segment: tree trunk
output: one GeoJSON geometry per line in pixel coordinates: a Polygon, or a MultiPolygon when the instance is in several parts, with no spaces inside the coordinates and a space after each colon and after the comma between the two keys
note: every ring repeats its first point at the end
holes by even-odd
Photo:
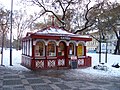
{"type": "Polygon", "coordinates": [[[118,55],[120,55],[120,37],[118,40],[118,55]]]}
{"type": "Polygon", "coordinates": [[[120,41],[120,37],[117,41],[117,44],[115,48],[114,54],[116,54],[120,55],[120,47],[119,49],[120,41]]]}
{"type": "Polygon", "coordinates": [[[17,50],[19,50],[19,38],[17,41],[17,50]]]}
{"type": "Polygon", "coordinates": [[[2,39],[2,43],[1,56],[1,65],[4,66],[3,63],[3,54],[4,42],[4,37],[5,35],[3,31],[2,39]]]}

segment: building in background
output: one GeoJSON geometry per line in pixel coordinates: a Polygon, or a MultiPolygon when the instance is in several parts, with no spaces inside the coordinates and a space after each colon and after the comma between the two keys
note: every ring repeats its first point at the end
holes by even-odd
{"type": "MultiPolygon", "coordinates": [[[[107,47],[107,52],[110,53],[114,53],[115,48],[117,43],[117,39],[115,34],[113,31],[111,34],[111,32],[107,34],[107,45],[106,43],[107,47]]],[[[86,47],[87,45],[87,52],[99,52],[99,42],[95,39],[91,37],[92,39],[92,41],[88,42],[87,41],[86,47]]],[[[90,34],[96,38],[99,38],[99,32],[94,32],[90,34]]],[[[104,54],[105,50],[102,50],[104,48],[101,48],[101,53],[102,51],[104,54]]],[[[104,45],[102,42],[101,47],[105,45],[105,43],[104,45]]]]}

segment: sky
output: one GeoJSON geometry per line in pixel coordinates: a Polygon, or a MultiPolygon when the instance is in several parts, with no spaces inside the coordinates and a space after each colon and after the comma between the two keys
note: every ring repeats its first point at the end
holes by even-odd
{"type": "MultiPolygon", "coordinates": [[[[25,8],[27,12],[28,10],[27,14],[29,15],[34,13],[35,10],[36,12],[39,11],[35,9],[38,7],[34,8],[36,7],[33,8],[32,6],[26,7],[19,2],[22,0],[13,0],[13,12],[15,10],[25,10],[25,8]]],[[[0,0],[0,5],[1,3],[3,7],[8,10],[11,10],[11,2],[12,0],[0,0]]],[[[13,28],[12,30],[13,34],[13,36],[16,40],[17,38],[17,30],[13,28]]],[[[8,38],[11,38],[9,36],[11,35],[8,35],[8,38]]],[[[25,32],[25,34],[24,37],[26,34],[25,32]]]]}
{"type": "MultiPolygon", "coordinates": [[[[22,9],[23,11],[25,8],[28,14],[29,16],[29,14],[33,14],[34,12],[38,12],[40,8],[36,6],[32,7],[34,6],[26,6],[28,7],[23,6],[20,2],[22,0],[13,0],[13,10],[18,10],[22,9]]],[[[5,8],[9,10],[11,10],[11,0],[0,0],[0,5],[1,3],[4,7],[5,8]]],[[[16,30],[13,30],[13,34],[15,38],[17,35],[17,34],[16,30]]],[[[45,18],[44,16],[42,19],[41,17],[42,20],[41,21],[45,20],[43,18],[45,18]]],[[[120,3],[120,0],[116,0],[119,1],[120,3]]],[[[93,5],[93,3],[90,4],[93,5]]],[[[24,37],[26,35],[25,33],[24,37]]],[[[110,0],[113,1],[115,0],[110,0]]],[[[92,0],[92,1],[93,1],[94,0],[92,0]]]]}
{"type": "MultiPolygon", "coordinates": [[[[11,8],[11,2],[12,0],[0,0],[0,5],[1,3],[4,7],[5,5],[5,9],[6,7],[9,11],[11,8]]],[[[13,0],[13,7],[14,11],[16,9],[20,9],[21,7],[24,8],[26,8],[21,4],[20,3],[21,0],[13,0]]],[[[29,12],[33,12],[38,10],[35,9],[38,7],[34,7],[34,8],[29,6],[28,9],[29,7],[29,12]]],[[[116,1],[120,2],[120,0],[109,0],[113,2],[116,1]]],[[[91,1],[93,2],[94,0],[91,1]]],[[[93,4],[92,2],[91,5],[93,4]]]]}
{"type": "MultiPolygon", "coordinates": [[[[0,0],[0,2],[3,6],[9,10],[11,10],[11,0],[0,0]]],[[[17,1],[21,1],[19,0],[13,0],[13,7],[15,8],[19,8],[19,7],[17,3],[17,1]]]]}
{"type": "MultiPolygon", "coordinates": [[[[38,11],[37,9],[39,8],[37,6],[36,7],[34,6],[34,9],[33,6],[27,6],[27,7],[21,3],[21,0],[13,0],[13,10],[20,10],[20,9],[26,9],[28,11],[28,14],[31,14],[38,11]],[[37,9],[36,9],[37,8],[37,9]]],[[[12,0],[0,0],[0,4],[2,4],[4,6],[4,8],[8,9],[8,10],[11,10],[11,2],[12,0]]]]}

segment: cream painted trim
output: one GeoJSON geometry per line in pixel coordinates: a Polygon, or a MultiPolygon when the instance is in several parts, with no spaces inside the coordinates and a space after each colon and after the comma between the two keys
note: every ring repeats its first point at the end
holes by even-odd
{"type": "Polygon", "coordinates": [[[65,42],[67,46],[69,46],[69,42],[68,42],[64,40],[60,40],[59,42],[58,40],[57,46],[59,46],[59,44],[61,41],[65,42]]]}
{"type": "Polygon", "coordinates": [[[83,45],[84,46],[86,46],[86,43],[83,41],[78,41],[80,42],[76,42],[76,46],[78,46],[79,43],[83,45]]]}

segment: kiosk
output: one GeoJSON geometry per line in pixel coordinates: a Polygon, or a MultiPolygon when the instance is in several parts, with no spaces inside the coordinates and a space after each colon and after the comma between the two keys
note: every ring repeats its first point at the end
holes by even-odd
{"type": "Polygon", "coordinates": [[[77,64],[77,68],[83,67],[90,67],[91,65],[91,58],[90,56],[86,56],[86,43],[87,41],[91,41],[92,39],[87,36],[79,35],[68,32],[65,30],[61,28],[55,26],[52,26],[45,28],[34,33],[27,33],[26,38],[25,36],[22,40],[22,59],[21,64],[24,66],[33,70],[42,69],[58,69],[71,68],[71,57],[74,56],[78,59],[76,59],[77,64]]]}

